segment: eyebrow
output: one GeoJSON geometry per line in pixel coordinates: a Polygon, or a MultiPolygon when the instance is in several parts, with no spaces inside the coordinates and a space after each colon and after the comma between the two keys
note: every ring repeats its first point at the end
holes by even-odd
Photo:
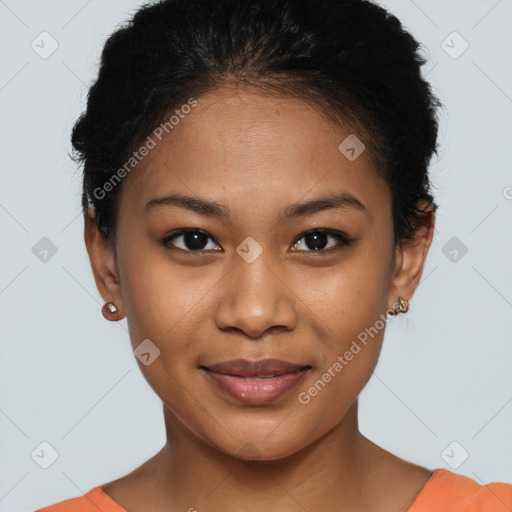
{"type": "MultiPolygon", "coordinates": [[[[279,216],[279,221],[281,221],[331,209],[353,210],[368,213],[367,207],[355,197],[348,193],[345,192],[318,198],[310,201],[291,204],[286,207],[279,216]]],[[[178,194],[165,195],[167,196],[152,198],[144,207],[145,212],[164,206],[169,206],[187,209],[206,216],[229,218],[230,214],[229,208],[217,202],[207,200],[197,197],[178,194]]]]}

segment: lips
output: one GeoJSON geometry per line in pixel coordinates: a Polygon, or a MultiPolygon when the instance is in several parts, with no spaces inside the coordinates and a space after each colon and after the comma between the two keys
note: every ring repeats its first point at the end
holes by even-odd
{"type": "Polygon", "coordinates": [[[258,377],[262,378],[279,376],[288,373],[293,373],[311,366],[302,366],[276,359],[268,359],[253,362],[241,359],[238,359],[214,365],[208,366],[207,369],[216,373],[244,377],[258,377]]]}
{"type": "Polygon", "coordinates": [[[200,367],[207,375],[211,382],[220,390],[243,404],[252,405],[263,405],[276,400],[295,387],[311,367],[291,363],[275,359],[269,359],[251,362],[246,360],[238,359],[214,365],[200,367]]]}

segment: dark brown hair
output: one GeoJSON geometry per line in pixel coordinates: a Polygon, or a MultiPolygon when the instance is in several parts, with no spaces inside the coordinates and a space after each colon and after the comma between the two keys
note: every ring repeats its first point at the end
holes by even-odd
{"type": "Polygon", "coordinates": [[[430,192],[428,166],[436,147],[438,127],[436,108],[441,105],[421,75],[421,66],[427,61],[419,52],[420,45],[402,26],[398,19],[376,4],[365,0],[165,0],[143,6],[124,26],[109,37],[103,50],[98,78],[89,91],[87,109],[74,126],[72,140],[76,159],[84,165],[82,206],[85,215],[90,204],[94,206],[99,227],[107,238],[115,239],[118,206],[121,184],[102,194],[95,193],[123,166],[137,147],[168,114],[192,97],[197,98],[227,82],[244,84],[314,102],[333,118],[344,120],[348,126],[359,126],[376,164],[376,169],[391,189],[395,244],[409,237],[424,217],[422,202],[435,211],[437,207],[430,192]]]}

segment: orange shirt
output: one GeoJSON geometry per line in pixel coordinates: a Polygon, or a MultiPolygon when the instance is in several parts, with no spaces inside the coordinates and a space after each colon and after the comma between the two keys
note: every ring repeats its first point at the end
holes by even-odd
{"type": "MultiPolygon", "coordinates": [[[[466,476],[457,474],[443,468],[438,468],[433,471],[431,478],[427,482],[407,512],[512,512],[512,484],[500,482],[494,482],[484,485],[466,476]]],[[[103,492],[101,485],[91,489],[84,496],[68,499],[40,509],[34,512],[128,512],[103,492]]]]}

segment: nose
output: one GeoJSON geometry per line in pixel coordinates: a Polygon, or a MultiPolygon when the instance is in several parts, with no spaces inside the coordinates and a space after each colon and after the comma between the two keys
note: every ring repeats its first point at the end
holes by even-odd
{"type": "Polygon", "coordinates": [[[265,250],[252,264],[241,259],[221,282],[215,317],[216,323],[219,329],[226,331],[241,331],[247,336],[254,339],[260,339],[271,330],[291,331],[295,329],[298,317],[296,307],[297,297],[286,281],[285,272],[279,272],[275,265],[270,266],[264,256],[265,250]]]}

